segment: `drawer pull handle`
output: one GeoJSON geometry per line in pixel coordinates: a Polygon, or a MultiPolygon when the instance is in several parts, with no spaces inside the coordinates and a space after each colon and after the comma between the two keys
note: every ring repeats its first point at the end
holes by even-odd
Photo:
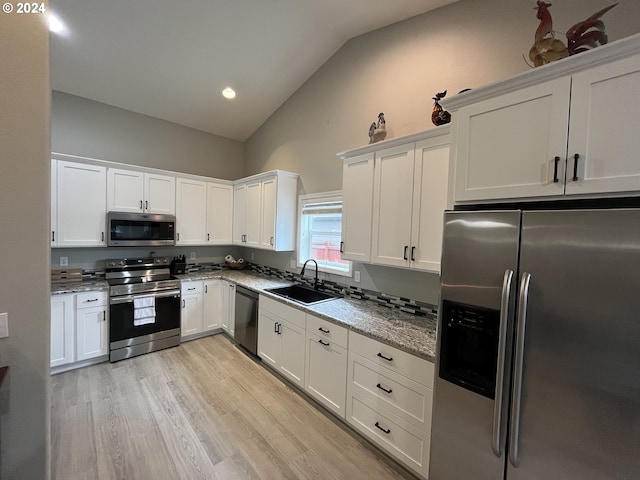
{"type": "Polygon", "coordinates": [[[98,298],[94,298],[96,299],[90,299],[84,301],[87,303],[89,303],[98,301],[98,298]]]}
{"type": "Polygon", "coordinates": [[[393,361],[393,357],[387,357],[382,354],[383,353],[378,353],[377,356],[389,362],[393,361]]]}
{"type": "Polygon", "coordinates": [[[331,344],[327,342],[326,344],[322,339],[319,339],[318,342],[323,345],[325,346],[329,346],[331,344]]]}
{"type": "Polygon", "coordinates": [[[191,287],[186,289],[189,291],[196,290],[196,287],[191,287]]]}
{"type": "Polygon", "coordinates": [[[375,425],[378,429],[382,431],[386,434],[390,434],[391,430],[390,429],[386,429],[380,426],[379,422],[376,422],[375,425]]]}
{"type": "Polygon", "coordinates": [[[322,328],[324,327],[320,327],[317,329],[323,333],[327,334],[330,333],[330,330],[326,330],[322,328]]]}
{"type": "Polygon", "coordinates": [[[387,394],[391,394],[393,390],[391,389],[387,389],[380,385],[382,384],[378,383],[377,385],[377,389],[378,388],[387,393],[387,394]]]}

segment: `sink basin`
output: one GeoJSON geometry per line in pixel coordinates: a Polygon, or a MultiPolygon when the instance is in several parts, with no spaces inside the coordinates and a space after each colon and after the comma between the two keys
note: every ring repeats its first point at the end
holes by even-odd
{"type": "Polygon", "coordinates": [[[282,297],[308,305],[330,300],[336,299],[337,296],[298,285],[292,285],[290,286],[267,289],[264,290],[266,291],[282,297]]]}

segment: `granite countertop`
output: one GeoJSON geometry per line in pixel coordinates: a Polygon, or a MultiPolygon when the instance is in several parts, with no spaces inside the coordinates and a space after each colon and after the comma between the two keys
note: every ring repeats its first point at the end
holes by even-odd
{"type": "Polygon", "coordinates": [[[177,276],[183,280],[202,280],[214,278],[220,278],[230,281],[298,309],[350,329],[356,332],[396,347],[402,350],[433,362],[435,358],[437,320],[427,317],[417,316],[367,301],[345,298],[309,305],[304,305],[265,291],[265,289],[291,285],[291,282],[254,273],[234,270],[221,270],[210,272],[199,272],[177,276]]]}
{"type": "MultiPolygon", "coordinates": [[[[216,270],[208,272],[198,272],[176,275],[181,281],[194,281],[212,279],[225,279],[298,309],[339,325],[412,354],[433,362],[435,358],[436,340],[436,319],[414,315],[368,301],[346,298],[338,298],[334,300],[310,305],[306,305],[266,292],[265,289],[290,285],[293,283],[278,278],[237,270],[216,270]]],[[[64,283],[52,285],[52,295],[109,289],[108,283],[103,280],[64,283]]]]}

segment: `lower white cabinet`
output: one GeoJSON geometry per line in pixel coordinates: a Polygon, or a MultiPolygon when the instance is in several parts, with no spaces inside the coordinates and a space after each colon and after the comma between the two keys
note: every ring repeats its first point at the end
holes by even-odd
{"type": "Polygon", "coordinates": [[[55,295],[51,295],[51,349],[50,353],[51,367],[58,367],[84,361],[108,354],[108,293],[104,291],[89,291],[87,292],[55,295]]]}
{"type": "Polygon", "coordinates": [[[233,338],[235,333],[235,284],[224,279],[221,284],[221,306],[222,304],[221,326],[224,332],[225,332],[233,338]]]}
{"type": "Polygon", "coordinates": [[[345,415],[347,360],[348,332],[345,328],[311,315],[307,314],[306,333],[305,391],[332,412],[344,419],[345,415]]]}
{"type": "Polygon", "coordinates": [[[203,281],[187,281],[181,283],[181,299],[182,303],[181,318],[181,337],[183,338],[203,332],[203,316],[204,312],[203,285],[203,281]]]}
{"type": "Polygon", "coordinates": [[[55,367],[73,362],[75,357],[75,327],[74,323],[75,319],[74,305],[75,295],[72,294],[51,295],[51,346],[50,351],[51,367],[55,367]]]}
{"type": "Polygon", "coordinates": [[[208,332],[221,327],[222,313],[222,280],[218,279],[212,279],[203,281],[204,292],[203,290],[203,331],[208,332]]]}
{"type": "Polygon", "coordinates": [[[349,424],[421,477],[428,478],[434,367],[432,363],[367,337],[350,332],[348,362],[346,420],[349,424]]]}
{"type": "Polygon", "coordinates": [[[304,388],[305,374],[305,335],[306,313],[261,295],[259,299],[258,344],[258,354],[262,360],[299,387],[304,388]]]}
{"type": "Polygon", "coordinates": [[[85,292],[76,295],[76,361],[80,361],[108,354],[108,297],[107,292],[85,292]]]}

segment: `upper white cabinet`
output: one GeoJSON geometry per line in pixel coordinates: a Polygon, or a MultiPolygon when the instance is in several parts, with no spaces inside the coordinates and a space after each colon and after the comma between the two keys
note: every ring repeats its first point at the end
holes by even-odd
{"type": "Polygon", "coordinates": [[[234,186],[234,202],[233,243],[249,247],[281,251],[295,250],[295,237],[297,194],[297,175],[288,172],[276,171],[250,177],[241,181],[234,186]]]}
{"type": "Polygon", "coordinates": [[[207,228],[207,235],[206,240],[208,245],[228,245],[232,244],[233,206],[233,185],[220,183],[207,182],[206,205],[207,218],[206,222],[207,228]]]}
{"type": "Polygon", "coordinates": [[[343,168],[343,190],[341,255],[343,259],[369,263],[371,256],[371,232],[373,191],[374,153],[370,152],[365,154],[355,156],[344,161],[343,168]]]}
{"type": "Polygon", "coordinates": [[[339,154],[344,159],[343,174],[343,237],[342,252],[343,258],[370,263],[423,270],[437,273],[440,269],[441,243],[443,214],[448,205],[449,165],[449,127],[445,126],[417,134],[339,154]]]}
{"type": "Polygon", "coordinates": [[[207,205],[207,186],[206,182],[187,178],[178,178],[176,184],[176,243],[179,245],[205,245],[207,237],[206,235],[207,205]]]}
{"type": "Polygon", "coordinates": [[[561,197],[567,195],[598,196],[640,191],[640,164],[635,157],[640,145],[637,129],[640,118],[640,38],[636,36],[603,46],[498,83],[446,99],[442,104],[453,114],[452,157],[455,161],[455,202],[465,202],[517,198],[561,197]]]}
{"type": "Polygon", "coordinates": [[[160,175],[153,173],[144,173],[139,171],[109,168],[107,174],[107,211],[159,214],[175,214],[175,177],[160,175]]]}
{"type": "Polygon", "coordinates": [[[100,247],[106,245],[105,231],[106,219],[106,168],[102,166],[56,160],[56,192],[57,226],[52,227],[52,246],[63,247],[100,247]]]}

